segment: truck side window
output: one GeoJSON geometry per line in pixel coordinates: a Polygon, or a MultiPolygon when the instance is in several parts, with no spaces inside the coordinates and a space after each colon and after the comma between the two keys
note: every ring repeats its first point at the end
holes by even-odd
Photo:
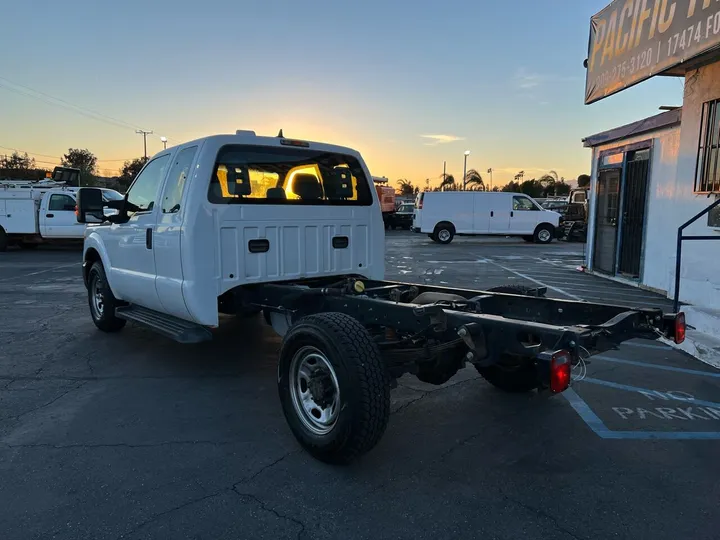
{"type": "Polygon", "coordinates": [[[76,201],[71,197],[67,195],[61,194],[53,194],[50,198],[48,209],[50,211],[74,211],[76,205],[76,201]]]}
{"type": "Polygon", "coordinates": [[[127,200],[129,204],[137,208],[136,212],[141,212],[152,211],[158,191],[159,186],[165,175],[170,157],[168,154],[150,161],[135,180],[127,194],[127,200]]]}
{"type": "Polygon", "coordinates": [[[190,174],[190,168],[194,159],[197,150],[197,146],[193,146],[184,149],[177,155],[171,168],[162,199],[162,213],[175,213],[179,211],[184,187],[190,174]]]}
{"type": "Polygon", "coordinates": [[[537,206],[533,204],[531,200],[526,197],[514,196],[513,199],[513,210],[518,211],[534,211],[538,210],[537,206]]]}

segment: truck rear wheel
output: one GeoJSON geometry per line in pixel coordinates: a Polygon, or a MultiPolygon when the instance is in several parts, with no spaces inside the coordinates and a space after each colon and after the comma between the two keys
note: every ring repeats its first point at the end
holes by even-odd
{"type": "Polygon", "coordinates": [[[356,319],[340,313],[324,313],[303,318],[289,330],[284,339],[279,359],[278,386],[283,412],[294,435],[304,449],[321,461],[334,464],[346,464],[371,450],[380,440],[387,426],[390,413],[390,379],[376,344],[366,329],[356,319]]]}
{"type": "MultiPolygon", "coordinates": [[[[532,359],[502,353],[498,363],[491,366],[481,367],[476,365],[477,370],[483,378],[498,389],[511,393],[523,393],[532,391],[540,386],[536,368],[532,359]]],[[[527,295],[531,289],[521,285],[505,285],[489,288],[488,292],[522,295],[527,295]]]]}
{"type": "Polygon", "coordinates": [[[4,252],[7,251],[8,243],[8,238],[6,232],[3,227],[0,227],[0,252],[4,252]]]}
{"type": "Polygon", "coordinates": [[[519,357],[507,354],[502,354],[498,363],[491,366],[480,367],[476,366],[477,371],[482,375],[484,379],[497,388],[506,392],[513,393],[526,393],[538,388],[540,384],[536,368],[532,360],[526,357],[519,357]]]}
{"type": "Polygon", "coordinates": [[[88,274],[88,301],[92,319],[97,328],[105,332],[115,332],[120,330],[126,325],[126,320],[116,317],[115,310],[119,303],[115,298],[108,284],[106,275],[102,263],[98,261],[93,264],[88,274]]]}
{"type": "Polygon", "coordinates": [[[451,243],[454,237],[455,233],[455,229],[452,224],[443,222],[437,225],[434,230],[433,236],[433,240],[441,244],[447,244],[451,243]]]}

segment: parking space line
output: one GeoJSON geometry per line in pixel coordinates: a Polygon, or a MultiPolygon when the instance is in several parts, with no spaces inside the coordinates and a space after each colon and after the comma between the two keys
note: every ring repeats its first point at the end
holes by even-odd
{"type": "MultiPolygon", "coordinates": [[[[653,390],[616,383],[609,381],[601,380],[590,377],[586,377],[581,381],[588,383],[636,393],[654,394],[656,392],[653,390]]],[[[665,393],[663,394],[672,400],[720,409],[720,403],[696,399],[682,398],[677,398],[671,393],[665,393]]]]}
{"type": "Polygon", "coordinates": [[[64,268],[80,265],[83,263],[79,262],[75,262],[73,263],[57,266],[47,269],[38,271],[20,275],[0,279],[0,282],[10,281],[11,280],[28,277],[29,276],[33,276],[45,273],[64,268]]]}
{"type": "Polygon", "coordinates": [[[592,410],[589,406],[575,391],[568,387],[562,394],[570,404],[572,407],[589,427],[599,435],[603,432],[608,432],[609,430],[604,423],[592,410]]]}
{"type": "Polygon", "coordinates": [[[548,285],[539,280],[533,278],[524,274],[511,269],[500,264],[494,261],[488,259],[488,262],[506,271],[516,275],[522,278],[535,283],[542,286],[561,294],[565,295],[569,298],[579,301],[583,301],[583,299],[578,296],[572,294],[560,288],[548,285]]]}
{"type": "Polygon", "coordinates": [[[592,360],[595,360],[623,364],[656,369],[675,372],[714,378],[720,378],[720,373],[710,372],[705,372],[703,371],[656,364],[608,357],[603,355],[592,356],[592,360]]]}
{"type": "Polygon", "coordinates": [[[672,351],[672,347],[665,345],[650,344],[633,342],[623,342],[623,345],[628,345],[628,346],[644,348],[672,351]]]}

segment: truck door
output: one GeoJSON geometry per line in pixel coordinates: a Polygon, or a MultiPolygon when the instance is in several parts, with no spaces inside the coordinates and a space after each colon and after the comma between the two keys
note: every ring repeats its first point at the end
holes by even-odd
{"type": "Polygon", "coordinates": [[[514,195],[512,198],[512,208],[510,214],[510,225],[509,230],[510,234],[530,235],[534,233],[536,227],[539,223],[539,219],[544,217],[542,212],[538,206],[526,196],[522,195],[514,195]]]}
{"type": "Polygon", "coordinates": [[[184,319],[192,318],[186,306],[182,289],[184,276],[182,266],[180,241],[184,214],[183,197],[190,175],[191,167],[199,147],[195,145],[179,150],[173,157],[168,176],[162,192],[153,249],[155,259],[156,277],[156,288],[159,300],[162,304],[165,312],[184,319]]]}
{"type": "Polygon", "coordinates": [[[492,197],[490,207],[490,233],[499,234],[507,234],[509,230],[510,226],[511,198],[508,194],[497,194],[492,197]]]}
{"type": "Polygon", "coordinates": [[[490,230],[490,208],[492,195],[487,195],[483,193],[474,193],[474,215],[473,232],[476,234],[487,234],[490,230]]]}
{"type": "Polygon", "coordinates": [[[159,299],[155,286],[156,270],[154,249],[156,245],[154,236],[160,208],[159,199],[161,186],[170,163],[170,152],[152,160],[144,167],[131,186],[126,196],[128,207],[134,209],[129,212],[130,218],[127,223],[112,224],[106,238],[106,247],[112,267],[110,270],[113,293],[120,299],[148,308],[162,311],[163,307],[159,299]]]}
{"type": "Polygon", "coordinates": [[[84,234],[84,224],[78,223],[75,213],[76,201],[70,194],[48,192],[43,196],[40,207],[39,213],[40,235],[46,238],[82,238],[84,234]]]}

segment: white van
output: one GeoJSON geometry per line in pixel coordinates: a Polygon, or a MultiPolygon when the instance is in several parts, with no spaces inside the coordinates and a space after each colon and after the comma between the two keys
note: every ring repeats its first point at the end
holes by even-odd
{"type": "Polygon", "coordinates": [[[491,235],[518,236],[529,242],[545,244],[550,243],[555,236],[562,219],[559,213],[544,209],[528,196],[521,193],[497,192],[454,191],[450,192],[424,192],[419,194],[416,200],[412,231],[426,234],[437,243],[449,244],[456,235],[491,235]]]}

